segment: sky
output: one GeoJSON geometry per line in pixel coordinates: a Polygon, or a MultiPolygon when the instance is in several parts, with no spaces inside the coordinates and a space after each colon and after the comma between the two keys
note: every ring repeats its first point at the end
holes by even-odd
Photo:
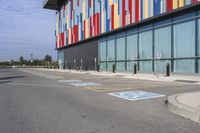
{"type": "Polygon", "coordinates": [[[43,9],[42,6],[43,0],[0,0],[0,61],[11,60],[19,60],[20,56],[22,56],[26,59],[30,59],[31,52],[33,54],[33,58],[36,59],[36,58],[43,59],[46,54],[51,55],[56,60],[55,41],[55,11],[43,9]]]}

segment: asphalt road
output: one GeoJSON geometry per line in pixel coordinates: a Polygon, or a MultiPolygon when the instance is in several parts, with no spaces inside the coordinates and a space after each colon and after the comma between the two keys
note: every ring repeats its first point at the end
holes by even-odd
{"type": "Polygon", "coordinates": [[[116,76],[117,77],[94,76],[87,74],[76,74],[67,72],[63,73],[59,72],[54,72],[32,69],[0,69],[0,133],[200,133],[200,125],[184,118],[172,114],[166,107],[165,102],[168,96],[173,94],[182,92],[199,91],[200,89],[199,85],[190,84],[174,83],[156,82],[139,80],[127,79],[116,76]],[[158,98],[135,101],[131,101],[108,95],[109,92],[126,91],[128,90],[139,90],[158,93],[167,96],[158,98]],[[86,87],[78,87],[71,85],[68,83],[62,83],[58,80],[81,80],[84,82],[92,82],[100,84],[102,85],[90,88],[86,87]]]}

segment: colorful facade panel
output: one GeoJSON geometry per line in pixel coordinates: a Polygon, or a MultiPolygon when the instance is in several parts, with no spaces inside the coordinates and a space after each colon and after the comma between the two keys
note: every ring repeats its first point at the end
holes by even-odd
{"type": "Polygon", "coordinates": [[[92,37],[97,36],[103,33],[108,32],[115,29],[126,26],[133,23],[136,23],[142,20],[161,14],[167,12],[171,12],[171,11],[184,6],[190,4],[200,1],[200,0],[66,0],[65,4],[62,6],[61,10],[57,12],[56,17],[56,48],[61,48],[92,37]]]}

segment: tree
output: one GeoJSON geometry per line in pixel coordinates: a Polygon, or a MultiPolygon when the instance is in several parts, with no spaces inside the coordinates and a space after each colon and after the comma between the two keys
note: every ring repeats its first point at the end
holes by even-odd
{"type": "Polygon", "coordinates": [[[45,58],[45,62],[52,62],[52,57],[50,55],[46,55],[45,58]]]}
{"type": "Polygon", "coordinates": [[[23,56],[21,56],[20,59],[20,63],[21,65],[24,64],[25,61],[23,56]]]}

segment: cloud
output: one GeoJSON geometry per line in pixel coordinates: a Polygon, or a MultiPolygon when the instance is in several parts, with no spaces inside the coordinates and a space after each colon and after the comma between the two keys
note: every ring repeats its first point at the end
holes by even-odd
{"type": "Polygon", "coordinates": [[[34,52],[35,55],[38,55],[38,58],[42,58],[45,54],[49,54],[56,58],[55,43],[54,31],[55,29],[55,11],[51,11],[42,9],[42,4],[43,0],[1,0],[0,3],[0,51],[1,49],[0,56],[0,60],[8,59],[8,57],[11,59],[18,59],[19,56],[29,56],[29,53],[34,52]]]}

